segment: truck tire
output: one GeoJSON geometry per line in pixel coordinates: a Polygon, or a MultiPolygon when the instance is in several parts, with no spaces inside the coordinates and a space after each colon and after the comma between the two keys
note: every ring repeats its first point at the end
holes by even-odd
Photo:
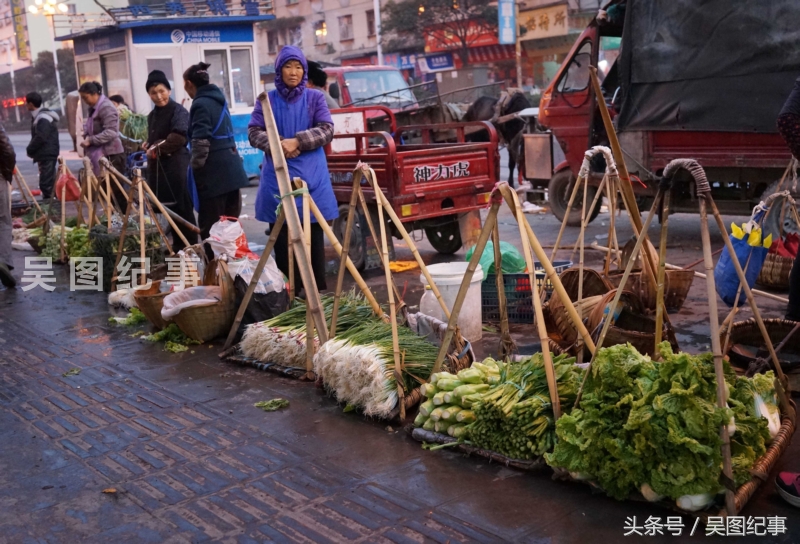
{"type": "MultiPolygon", "coordinates": [[[[548,185],[548,198],[552,212],[559,222],[563,221],[569,201],[576,179],[570,170],[566,169],[554,174],[548,185]]],[[[581,222],[583,193],[580,189],[574,203],[568,220],[566,225],[573,226],[580,226],[581,222]]],[[[589,222],[593,221],[600,212],[601,202],[600,199],[594,209],[590,211],[589,222]]],[[[590,185],[587,192],[588,201],[587,206],[594,200],[597,188],[590,185]]]]}
{"type": "MultiPolygon", "coordinates": [[[[763,225],[765,234],[772,233],[774,238],[781,232],[793,232],[800,233],[800,226],[794,220],[791,213],[788,213],[790,205],[784,200],[783,205],[786,209],[787,213],[781,214],[779,207],[775,207],[766,218],[763,225]],[[779,224],[781,216],[783,215],[784,223],[782,230],[779,224]]],[[[781,180],[776,180],[765,189],[761,196],[761,201],[763,201],[769,196],[776,192],[781,180]]],[[[783,190],[791,190],[791,179],[783,183],[783,190]]],[[[796,200],[800,199],[800,192],[791,191],[791,196],[796,200]]],[[[800,205],[798,205],[798,211],[800,211],[800,205]]]]}
{"type": "MultiPolygon", "coordinates": [[[[364,232],[366,225],[361,213],[357,213],[354,219],[351,234],[351,238],[349,250],[349,256],[355,267],[360,271],[364,269],[366,261],[366,239],[364,232]]],[[[343,244],[344,237],[349,210],[349,206],[342,203],[339,207],[339,217],[333,221],[333,230],[339,242],[343,244]]]]}
{"type": "Polygon", "coordinates": [[[424,229],[426,235],[430,243],[439,254],[450,255],[456,253],[462,246],[459,223],[456,217],[451,222],[435,227],[428,227],[424,229]]]}

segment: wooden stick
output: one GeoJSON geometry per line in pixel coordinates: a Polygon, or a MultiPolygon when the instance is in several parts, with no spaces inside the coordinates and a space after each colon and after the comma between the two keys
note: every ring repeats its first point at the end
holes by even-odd
{"type": "MultiPolygon", "coordinates": [[[[141,265],[145,271],[145,267],[146,251],[145,218],[145,214],[143,183],[141,178],[137,176],[135,179],[137,184],[139,207],[139,222],[140,244],[140,251],[141,265]]],[[[145,274],[140,275],[140,281],[145,282],[145,274]]]]}
{"type": "Polygon", "coordinates": [[[280,230],[284,227],[285,219],[283,211],[281,210],[271,231],[265,248],[256,266],[253,276],[250,281],[242,301],[237,311],[236,317],[230,330],[223,348],[223,352],[227,351],[232,345],[239,327],[262,274],[265,268],[278,237],[280,230]]]}
{"type": "Polygon", "coordinates": [[[107,214],[107,228],[110,232],[111,229],[113,210],[112,206],[111,195],[112,192],[110,179],[110,175],[107,169],[104,168],[103,171],[104,175],[105,189],[105,194],[107,214]]]}
{"type": "Polygon", "coordinates": [[[666,189],[663,199],[661,218],[662,218],[659,255],[659,266],[657,280],[658,284],[655,323],[655,341],[654,354],[658,355],[658,345],[661,343],[662,335],[664,305],[665,277],[666,251],[668,231],[669,207],[670,202],[671,190],[666,189]]]}
{"type": "Polygon", "coordinates": [[[383,206],[378,206],[378,218],[381,237],[381,245],[387,289],[389,306],[389,314],[392,332],[393,355],[394,359],[395,376],[398,398],[398,404],[400,408],[400,420],[405,421],[405,391],[403,375],[403,369],[400,358],[397,317],[396,312],[394,294],[392,287],[392,274],[389,265],[389,255],[386,228],[383,211],[383,206]]]}
{"type": "Polygon", "coordinates": [[[507,305],[502,268],[502,253],[500,249],[499,225],[495,217],[495,223],[492,227],[492,239],[493,243],[496,281],[496,287],[498,294],[498,303],[500,315],[500,329],[501,333],[500,350],[500,354],[503,359],[508,360],[511,354],[516,350],[516,346],[511,336],[509,327],[507,305]]]}
{"type": "Polygon", "coordinates": [[[114,268],[112,269],[111,292],[115,292],[116,285],[118,278],[117,271],[123,253],[124,243],[128,228],[128,223],[132,207],[134,185],[131,184],[126,195],[125,194],[127,203],[119,240],[118,247],[114,268]]]}
{"type": "Polygon", "coordinates": [[[62,186],[61,203],[61,220],[60,243],[60,261],[64,262],[66,258],[65,241],[65,232],[66,224],[65,226],[66,212],[66,183],[62,186]]]}
{"type": "Polygon", "coordinates": [[[449,320],[451,313],[440,293],[428,270],[427,266],[419,253],[415,244],[389,202],[376,180],[374,171],[370,168],[366,176],[368,182],[372,187],[376,196],[392,222],[404,241],[411,250],[427,282],[438,301],[445,317],[449,320]]]}
{"type": "Polygon", "coordinates": [[[93,186],[92,179],[94,176],[87,171],[86,174],[86,178],[87,204],[89,208],[88,212],[89,216],[88,220],[88,224],[89,230],[94,225],[95,217],[95,204],[93,196],[93,186]]]}
{"type": "Polygon", "coordinates": [[[288,278],[290,290],[289,291],[289,298],[290,304],[294,301],[295,295],[295,278],[294,267],[295,269],[294,260],[294,249],[291,244],[288,244],[287,252],[288,254],[288,265],[289,271],[288,278]]]}
{"type": "Polygon", "coordinates": [[[491,206],[475,247],[471,258],[455,300],[448,321],[448,326],[435,362],[432,373],[439,372],[449,349],[457,324],[458,318],[470,284],[494,225],[497,225],[496,220],[500,205],[499,200],[494,200],[491,206]]]}
{"type": "MultiPolygon", "coordinates": [[[[371,306],[375,314],[379,316],[383,316],[383,311],[366,282],[365,282],[348,255],[345,263],[348,271],[351,275],[371,306]]],[[[310,207],[312,212],[316,218],[318,223],[331,244],[339,256],[345,255],[342,247],[335,235],[333,231],[327,223],[315,202],[311,198],[310,207]]]]}
{"type": "Polygon", "coordinates": [[[657,206],[659,205],[663,194],[660,188],[659,189],[641,233],[637,236],[637,240],[618,287],[616,289],[615,295],[608,309],[608,312],[604,319],[602,329],[596,345],[598,351],[594,352],[580,386],[574,406],[578,408],[582,395],[583,389],[599,350],[603,345],[605,338],[610,327],[614,320],[615,313],[626,283],[629,277],[637,258],[646,238],[645,234],[656,213],[657,206]]]}
{"type": "MultiPolygon", "coordinates": [[[[701,196],[699,200],[701,235],[707,280],[710,332],[717,387],[717,405],[721,408],[726,408],[726,390],[723,366],[723,356],[721,350],[719,334],[719,321],[715,283],[713,272],[714,266],[711,254],[711,246],[708,222],[706,196],[701,196]]],[[[730,446],[730,440],[727,425],[723,424],[720,429],[720,436],[722,443],[723,472],[729,481],[733,483],[733,475],[730,446]]],[[[725,488],[725,502],[728,515],[732,515],[736,513],[733,489],[725,488]]],[[[732,249],[729,248],[734,263],[738,266],[738,262],[732,249]]],[[[722,231],[724,235],[726,231],[723,226],[722,231]]]]}
{"type": "MultiPolygon", "coordinates": [[[[522,250],[529,273],[529,278],[534,309],[534,321],[541,343],[541,352],[543,356],[547,382],[554,418],[556,420],[560,419],[561,413],[560,400],[557,387],[557,382],[553,363],[548,341],[549,337],[546,328],[542,306],[537,287],[535,267],[531,253],[531,244],[523,224],[528,224],[523,212],[516,192],[511,190],[507,184],[498,187],[505,198],[509,198],[514,201],[518,226],[522,243],[522,250]]],[[[584,197],[584,208],[586,199],[584,197]]]]}
{"type": "MultiPolygon", "coordinates": [[[[572,301],[569,297],[558,275],[533,231],[526,219],[522,224],[527,232],[527,237],[537,258],[544,268],[545,272],[545,282],[549,280],[553,284],[555,293],[561,301],[578,333],[583,339],[584,343],[592,354],[595,350],[595,344],[590,334],[576,310],[572,301]]],[[[516,213],[514,200],[503,192],[504,199],[511,209],[513,213],[516,213]]],[[[500,187],[505,184],[501,182],[500,187]]]]}
{"type": "MultiPolygon", "coordinates": [[[[607,193],[609,201],[609,208],[610,216],[608,236],[608,242],[610,247],[614,247],[616,251],[616,255],[618,266],[621,261],[621,258],[616,235],[615,224],[617,193],[617,186],[616,175],[607,183],[607,193]]],[[[612,257],[611,251],[606,256],[604,264],[604,275],[608,276],[612,257]]]]}
{"type": "MultiPolygon", "coordinates": [[[[727,231],[722,218],[717,209],[713,199],[709,198],[709,203],[713,215],[720,230],[723,234],[723,239],[731,257],[731,261],[733,264],[743,288],[757,324],[761,332],[770,355],[777,376],[786,389],[787,382],[771,340],[765,326],[752,293],[737,257],[729,237],[726,235],[727,231]]],[[[715,291],[709,293],[709,299],[714,298],[715,291]]]]}
{"type": "Polygon", "coordinates": [[[167,248],[170,256],[176,255],[173,248],[162,228],[160,224],[156,219],[155,214],[151,205],[148,199],[144,199],[144,203],[146,210],[148,214],[151,218],[160,236],[167,248]]]}
{"type": "Polygon", "coordinates": [[[551,262],[555,260],[558,249],[569,218],[569,214],[570,214],[580,186],[582,181],[586,180],[579,176],[572,191],[564,217],[561,224],[559,232],[550,257],[551,262]]]}
{"type": "MultiPolygon", "coordinates": [[[[607,180],[608,176],[605,174],[597,191],[587,214],[587,209],[585,201],[583,207],[580,229],[580,234],[578,239],[573,246],[573,251],[570,257],[570,261],[573,260],[575,253],[578,249],[585,232],[590,222],[591,212],[597,205],[599,199],[602,195],[607,185],[607,180]]],[[[588,178],[584,190],[584,201],[588,196],[588,178]]]]}
{"type": "Polygon", "coordinates": [[[38,203],[26,181],[22,175],[18,168],[15,167],[14,173],[16,176],[18,185],[23,195],[27,195],[26,199],[29,197],[36,208],[40,213],[44,215],[44,212],[38,203]]]}
{"type": "MultiPolygon", "coordinates": [[[[311,263],[311,217],[309,203],[310,198],[307,184],[299,178],[295,178],[296,184],[304,190],[302,197],[303,215],[303,222],[304,244],[307,258],[309,263],[311,263]]],[[[314,340],[315,334],[313,318],[307,307],[306,316],[306,379],[310,380],[314,380],[313,363],[313,359],[315,351],[315,345],[314,340]]]]}
{"type": "MultiPolygon", "coordinates": [[[[353,177],[353,183],[343,241],[343,255],[349,255],[353,224],[357,213],[356,205],[360,188],[361,174],[359,169],[355,171],[353,177]]],[[[329,336],[331,338],[335,337],[341,293],[343,286],[345,271],[345,259],[341,257],[340,261],[336,284],[329,336]]]]}

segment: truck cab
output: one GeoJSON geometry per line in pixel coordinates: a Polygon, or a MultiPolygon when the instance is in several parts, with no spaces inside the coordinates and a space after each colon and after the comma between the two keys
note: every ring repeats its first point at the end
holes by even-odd
{"type": "MultiPolygon", "coordinates": [[[[342,108],[351,107],[383,106],[395,112],[414,108],[418,106],[417,99],[398,69],[388,66],[364,65],[355,66],[326,67],[325,71],[328,76],[327,90],[342,108]]],[[[373,110],[378,114],[378,110],[373,110]]]]}

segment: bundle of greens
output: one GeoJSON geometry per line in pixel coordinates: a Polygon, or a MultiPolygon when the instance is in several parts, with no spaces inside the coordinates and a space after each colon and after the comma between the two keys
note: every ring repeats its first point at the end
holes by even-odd
{"type": "Polygon", "coordinates": [[[171,323],[160,331],[143,337],[144,340],[151,342],[164,342],[166,351],[173,353],[180,353],[188,350],[188,345],[197,344],[202,343],[186,336],[175,323],[171,323]]]}
{"type": "Polygon", "coordinates": [[[133,140],[137,140],[141,142],[146,140],[148,135],[147,132],[148,129],[147,116],[142,114],[135,113],[128,109],[123,109],[120,114],[120,132],[126,137],[133,140]]]}
{"type": "MultiPolygon", "coordinates": [[[[322,346],[314,356],[315,371],[325,384],[336,396],[339,401],[362,408],[367,416],[389,417],[398,402],[397,385],[395,374],[394,355],[391,325],[371,314],[346,328],[339,320],[340,333],[322,346]]],[[[428,379],[438,354],[438,348],[406,327],[400,326],[398,330],[399,353],[403,364],[403,377],[405,391],[409,391],[428,379]]]]}
{"type": "Polygon", "coordinates": [[[461,439],[465,438],[467,425],[474,422],[476,417],[472,410],[474,402],[480,399],[481,394],[489,390],[491,384],[499,384],[501,371],[505,367],[504,363],[488,358],[482,362],[474,362],[470,368],[461,370],[455,375],[448,372],[440,372],[432,375],[429,383],[423,385],[421,391],[426,400],[421,406],[417,417],[414,422],[415,426],[437,432],[445,432],[451,436],[461,439]]]}
{"type": "Polygon", "coordinates": [[[148,322],[147,318],[144,315],[138,308],[131,308],[128,314],[124,317],[109,317],[109,323],[116,325],[133,326],[143,324],[148,322]]]}
{"type": "MultiPolygon", "coordinates": [[[[296,298],[294,305],[287,311],[270,320],[248,326],[243,336],[240,346],[242,353],[246,356],[288,367],[304,367],[306,358],[306,303],[296,298]]],[[[370,320],[373,315],[372,308],[362,295],[351,292],[341,296],[336,328],[341,331],[370,320]]],[[[326,322],[330,323],[334,300],[334,296],[321,296],[321,302],[326,322]]],[[[315,353],[319,342],[315,333],[315,353]]]]}
{"type": "MultiPolygon", "coordinates": [[[[552,450],[555,442],[555,426],[542,353],[538,353],[526,360],[505,366],[500,375],[500,383],[482,395],[472,408],[477,420],[467,428],[467,435],[472,445],[499,453],[510,458],[528,460],[537,458],[552,450]]],[[[574,403],[584,370],[574,364],[575,359],[567,355],[559,355],[553,359],[560,402],[567,411],[574,403]]]]}
{"type": "Polygon", "coordinates": [[[66,233],[65,238],[66,250],[69,257],[74,257],[79,258],[86,257],[90,257],[94,255],[89,239],[89,230],[84,226],[76,227],[66,233]]]}
{"type": "Polygon", "coordinates": [[[640,354],[629,344],[604,348],[597,354],[585,386],[580,407],[561,417],[556,425],[557,441],[553,452],[544,456],[550,465],[568,470],[578,479],[591,479],[612,497],[625,500],[633,491],[641,491],[650,501],[667,497],[678,500],[678,506],[693,509],[707,505],[721,489],[720,476],[722,468],[720,425],[736,426],[732,441],[734,476],[737,486],[749,479],[753,461],[765,452],[765,442],[769,437],[765,420],[756,416],[751,379],[737,377],[726,364],[725,378],[730,392],[727,409],[717,406],[715,373],[711,353],[695,356],[683,353],[674,354],[666,342],[659,346],[661,363],[640,354]]]}

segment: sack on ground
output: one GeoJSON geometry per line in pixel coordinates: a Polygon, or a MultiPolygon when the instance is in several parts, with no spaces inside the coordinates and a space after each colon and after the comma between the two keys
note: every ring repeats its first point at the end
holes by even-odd
{"type": "Polygon", "coordinates": [[[165,297],[161,314],[165,320],[171,319],[180,313],[183,309],[191,307],[212,305],[218,303],[222,298],[222,288],[218,286],[200,286],[189,288],[175,292],[165,297]]]}
{"type": "Polygon", "coordinates": [[[244,231],[238,219],[233,217],[222,217],[212,226],[209,233],[209,237],[206,241],[211,247],[214,252],[215,258],[224,255],[230,260],[246,257],[257,260],[259,257],[250,251],[244,231]]]}
{"type": "MultiPolygon", "coordinates": [[[[265,321],[271,319],[288,310],[289,306],[289,302],[288,291],[284,289],[280,291],[272,291],[265,293],[260,293],[257,291],[252,295],[245,312],[238,330],[239,334],[243,334],[246,326],[255,323],[265,321]]],[[[234,283],[236,298],[236,308],[240,307],[248,287],[248,282],[241,276],[236,276],[234,283]]]]}
{"type": "MultiPolygon", "coordinates": [[[[257,294],[265,294],[284,291],[286,281],[282,273],[278,267],[273,257],[270,255],[258,282],[255,292],[257,294]]],[[[235,281],[237,277],[241,277],[247,286],[251,281],[258,264],[258,260],[245,258],[238,260],[233,260],[228,262],[228,269],[232,279],[235,281]]]]}

